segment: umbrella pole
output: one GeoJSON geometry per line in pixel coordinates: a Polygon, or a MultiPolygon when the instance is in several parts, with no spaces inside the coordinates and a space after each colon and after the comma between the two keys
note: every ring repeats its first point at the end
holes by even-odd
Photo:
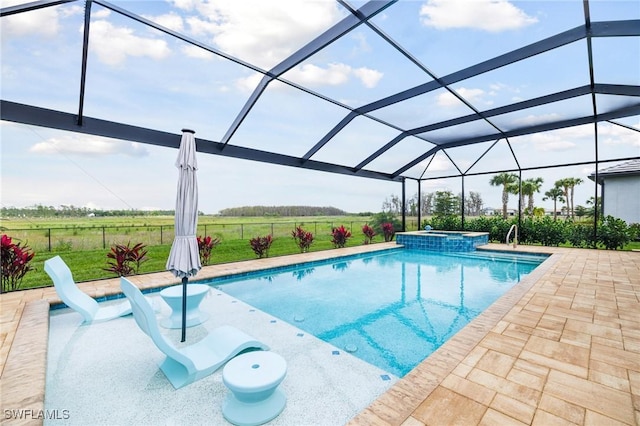
{"type": "Polygon", "coordinates": [[[187,283],[188,279],[186,276],[182,278],[183,293],[182,302],[182,327],[181,342],[185,342],[186,338],[186,313],[187,291],[187,283]]]}

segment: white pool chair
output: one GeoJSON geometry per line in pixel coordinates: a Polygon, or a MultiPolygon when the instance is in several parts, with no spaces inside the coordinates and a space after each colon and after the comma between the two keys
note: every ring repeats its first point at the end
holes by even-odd
{"type": "Polygon", "coordinates": [[[84,324],[88,324],[96,322],[106,321],[126,315],[131,314],[132,310],[130,304],[127,300],[123,300],[122,302],[101,307],[97,301],[79,289],[73,278],[71,271],[59,255],[49,259],[44,262],[44,269],[53,281],[56,292],[62,301],[70,308],[81,314],[84,320],[84,324]]]}
{"type": "Polygon", "coordinates": [[[229,326],[222,326],[210,331],[206,337],[191,345],[180,348],[175,347],[161,332],[153,309],[137,287],[124,277],[121,277],[121,287],[131,304],[135,321],[142,330],[166,356],[160,368],[173,386],[177,389],[194,382],[211,374],[231,359],[242,352],[252,349],[257,350],[269,350],[268,346],[256,340],[239,329],[229,326]]]}

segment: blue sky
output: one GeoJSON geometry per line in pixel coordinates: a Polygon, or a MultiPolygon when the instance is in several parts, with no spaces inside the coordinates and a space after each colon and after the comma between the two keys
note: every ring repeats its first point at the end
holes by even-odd
{"type": "MultiPolygon", "coordinates": [[[[184,127],[195,129],[197,138],[221,140],[262,75],[257,72],[174,39],[95,4],[93,6],[84,115],[177,133],[184,127]]],[[[110,209],[173,209],[176,183],[176,150],[4,122],[1,126],[1,206],[70,205],[110,209]]],[[[374,18],[373,22],[439,77],[583,24],[582,1],[426,0],[398,2],[374,18]]],[[[261,68],[270,69],[346,15],[346,9],[332,1],[222,1],[174,0],[170,1],[111,1],[119,6],[261,68]]],[[[83,1],[2,18],[2,99],[77,113],[84,7],[83,1]]],[[[246,205],[331,205],[351,212],[379,211],[386,196],[401,193],[401,184],[257,163],[199,153],[200,210],[211,214],[225,208],[246,205]]],[[[361,26],[286,73],[283,77],[354,108],[429,81],[430,77],[384,43],[371,29],[361,26]]],[[[268,88],[229,143],[293,155],[303,155],[349,111],[275,81],[268,88]]],[[[479,110],[485,110],[589,83],[586,43],[579,42],[455,84],[453,88],[479,110]]],[[[510,139],[522,168],[561,163],[593,160],[593,125],[510,139]]],[[[397,135],[397,131],[367,118],[357,118],[312,159],[353,166],[397,135]]],[[[451,94],[440,89],[373,112],[372,116],[410,128],[467,114],[469,110],[451,94]]],[[[596,81],[613,84],[640,84],[640,39],[630,37],[623,39],[598,38],[593,42],[596,81]]],[[[512,114],[495,122],[503,128],[591,114],[589,96],[512,114]]],[[[608,123],[599,124],[599,159],[640,156],[640,133],[608,123]]],[[[410,136],[368,166],[391,173],[431,147],[410,136]]],[[[593,166],[523,172],[523,178],[543,176],[542,193],[562,177],[580,177],[586,182],[576,189],[576,204],[581,204],[595,192],[587,177],[593,166]]],[[[591,21],[640,18],[640,4],[637,0],[591,1],[591,21]]],[[[516,165],[505,142],[501,140],[472,170],[477,172],[516,165]]],[[[488,175],[466,178],[464,190],[480,192],[487,207],[500,207],[500,188],[490,187],[488,175]]],[[[448,150],[450,156],[461,168],[469,167],[490,144],[448,150]]],[[[447,157],[441,153],[434,158],[425,176],[446,176],[456,171],[447,157]]],[[[423,191],[448,190],[460,192],[460,180],[442,179],[422,183],[423,191]]],[[[599,95],[599,111],[622,107],[629,99],[599,95]]],[[[472,134],[487,124],[480,122],[456,130],[472,134]]],[[[640,128],[640,117],[617,120],[628,126],[640,128]]],[[[409,170],[407,176],[421,176],[427,161],[409,170]]],[[[417,187],[412,181],[407,184],[407,196],[416,193],[417,187]]],[[[427,136],[446,139],[453,136],[441,131],[427,136]]],[[[538,193],[535,204],[552,208],[538,193]]],[[[516,207],[516,197],[511,197],[510,207],[516,207]]],[[[3,7],[19,2],[3,1],[3,7]]]]}

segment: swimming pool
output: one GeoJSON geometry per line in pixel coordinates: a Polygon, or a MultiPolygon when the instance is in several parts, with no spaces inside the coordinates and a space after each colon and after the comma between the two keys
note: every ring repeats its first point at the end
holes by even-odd
{"type": "Polygon", "coordinates": [[[405,249],[396,249],[277,269],[203,281],[234,297],[295,326],[392,374],[401,378],[543,261],[545,256],[504,255],[497,252],[443,253],[405,249]]]}

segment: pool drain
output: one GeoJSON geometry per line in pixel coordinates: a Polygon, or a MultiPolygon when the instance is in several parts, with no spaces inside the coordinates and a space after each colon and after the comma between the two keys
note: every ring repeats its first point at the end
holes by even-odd
{"type": "Polygon", "coordinates": [[[345,351],[352,353],[357,351],[357,346],[352,344],[347,344],[345,347],[345,351]]]}

